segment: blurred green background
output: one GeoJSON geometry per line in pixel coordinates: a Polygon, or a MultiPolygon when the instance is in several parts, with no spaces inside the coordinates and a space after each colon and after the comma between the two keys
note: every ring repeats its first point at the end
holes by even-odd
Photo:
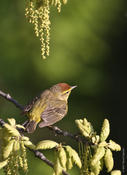
{"type": "MultiPolygon", "coordinates": [[[[52,7],[50,16],[51,22],[51,29],[50,56],[45,60],[41,59],[39,39],[35,37],[32,25],[27,23],[24,14],[25,5],[23,0],[2,0],[0,7],[0,89],[10,94],[22,104],[25,105],[35,96],[45,89],[59,82],[66,82],[72,85],[77,85],[78,87],[73,91],[69,100],[69,108],[68,115],[61,121],[57,125],[64,130],[76,133],[77,131],[74,120],[85,117],[92,123],[95,129],[99,132],[104,118],[109,118],[111,125],[111,132],[110,137],[123,146],[127,145],[124,137],[126,124],[125,119],[126,115],[127,95],[127,80],[126,76],[127,71],[125,62],[127,55],[127,0],[82,0],[74,1],[68,0],[67,5],[63,6],[60,14],[58,14],[56,8],[52,7]]],[[[26,119],[15,106],[2,98],[0,98],[0,117],[6,120],[9,117],[15,117],[18,123],[23,123],[26,119]]],[[[31,137],[34,143],[44,139],[51,139],[59,142],[62,141],[71,145],[77,150],[77,144],[71,140],[61,136],[55,137],[53,133],[44,128],[45,129],[38,129],[31,137]]],[[[37,159],[32,154],[28,154],[30,169],[28,175],[41,174],[51,175],[52,169],[37,159]]],[[[117,153],[120,159],[117,159],[115,164],[116,168],[121,168],[121,153],[117,153]]],[[[78,169],[74,168],[70,173],[74,175],[79,175],[78,169]]],[[[53,152],[44,152],[52,161],[53,152]]]]}

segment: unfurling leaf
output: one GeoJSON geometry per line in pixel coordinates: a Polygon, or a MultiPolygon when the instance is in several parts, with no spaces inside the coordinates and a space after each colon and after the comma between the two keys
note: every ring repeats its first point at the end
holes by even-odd
{"type": "Polygon", "coordinates": [[[104,141],[98,144],[100,145],[97,146],[101,147],[105,147],[109,144],[108,143],[104,141]]]}
{"type": "Polygon", "coordinates": [[[91,139],[92,143],[97,144],[98,144],[100,136],[99,138],[99,135],[95,135],[94,137],[93,135],[91,139]]]}
{"type": "Polygon", "coordinates": [[[17,129],[16,129],[10,125],[9,124],[5,124],[4,126],[12,136],[14,136],[19,137],[20,135],[20,134],[17,129]]]}
{"type": "Polygon", "coordinates": [[[59,158],[57,158],[57,159],[54,166],[55,175],[61,175],[62,173],[62,169],[59,158]]]}
{"type": "Polygon", "coordinates": [[[42,140],[44,141],[40,141],[36,146],[37,151],[39,149],[50,149],[54,148],[59,145],[59,144],[53,141],[49,140],[42,140]]]}
{"type": "MultiPolygon", "coordinates": [[[[1,147],[0,148],[1,154],[0,156],[2,160],[8,160],[6,161],[0,162],[0,168],[1,168],[5,166],[4,172],[5,170],[5,174],[10,175],[19,175],[19,171],[21,167],[24,172],[27,172],[28,168],[27,163],[26,153],[26,149],[24,144],[24,140],[27,140],[27,145],[29,139],[26,137],[22,136],[16,128],[16,123],[14,119],[8,119],[8,120],[10,124],[4,124],[4,126],[2,129],[2,136],[0,140],[1,147]],[[2,145],[1,143],[2,140],[2,145]]],[[[29,144],[30,146],[30,143],[29,144]]]]}
{"type": "Polygon", "coordinates": [[[2,162],[0,162],[0,169],[1,169],[5,166],[7,165],[7,160],[6,160],[2,162]]]}
{"type": "Polygon", "coordinates": [[[66,4],[67,2],[67,0],[63,0],[63,4],[66,4]]]}
{"type": "Polygon", "coordinates": [[[91,165],[94,166],[95,166],[96,163],[104,156],[105,152],[105,148],[103,147],[98,147],[96,150],[96,151],[91,160],[91,165]]]}
{"type": "Polygon", "coordinates": [[[12,151],[13,150],[14,140],[12,140],[6,145],[8,146],[4,147],[3,153],[3,157],[4,159],[8,158],[8,157],[12,151]]]}
{"type": "Polygon", "coordinates": [[[93,130],[93,128],[90,122],[89,123],[85,117],[83,120],[84,129],[90,134],[93,130]]]}
{"type": "Polygon", "coordinates": [[[29,141],[29,138],[25,136],[23,136],[21,137],[22,141],[29,141]]]}
{"type": "Polygon", "coordinates": [[[81,162],[81,161],[77,152],[69,146],[65,146],[67,152],[69,157],[73,159],[72,160],[80,169],[82,165],[81,162]]]}
{"type": "Polygon", "coordinates": [[[86,130],[84,130],[83,120],[79,119],[81,120],[75,120],[75,122],[79,129],[82,135],[86,136],[84,137],[89,137],[89,132],[86,130]]]}
{"type": "Polygon", "coordinates": [[[99,174],[101,170],[101,164],[100,159],[99,162],[98,160],[94,166],[90,165],[92,166],[90,166],[91,170],[94,174],[95,175],[99,175],[99,174]]]}
{"type": "Polygon", "coordinates": [[[77,125],[83,136],[84,135],[86,137],[90,137],[92,132],[93,132],[93,128],[90,122],[89,123],[85,117],[83,120],[79,119],[80,120],[75,120],[75,122],[77,125]]]}
{"type": "Polygon", "coordinates": [[[66,153],[63,147],[60,147],[58,151],[58,154],[61,166],[65,169],[66,169],[67,158],[66,153]]]}
{"type": "Polygon", "coordinates": [[[25,127],[19,124],[16,125],[17,128],[21,128],[25,130],[25,127]]]}
{"type": "Polygon", "coordinates": [[[1,135],[1,139],[5,141],[7,144],[11,139],[12,137],[11,136],[8,132],[8,130],[4,127],[3,129],[2,127],[1,135]]]}
{"type": "Polygon", "coordinates": [[[95,175],[95,173],[91,172],[90,171],[89,175],[95,175]]]}
{"type": "Polygon", "coordinates": [[[20,149],[20,145],[19,141],[16,141],[15,139],[13,148],[15,152],[19,150],[20,149]]]}
{"type": "Polygon", "coordinates": [[[120,151],[121,150],[121,146],[115,142],[111,140],[110,139],[108,146],[111,150],[116,151],[120,151]]]}
{"type": "Polygon", "coordinates": [[[11,126],[15,126],[16,124],[16,122],[14,118],[9,118],[8,120],[11,126]]]}
{"type": "Polygon", "coordinates": [[[121,175],[121,171],[119,170],[113,170],[112,172],[111,170],[111,175],[121,175]]]}
{"type": "Polygon", "coordinates": [[[106,140],[109,135],[110,131],[110,125],[108,120],[106,119],[105,118],[102,126],[100,137],[100,140],[101,142],[106,140]]]}
{"type": "Polygon", "coordinates": [[[32,142],[28,140],[29,141],[24,141],[24,145],[31,149],[35,150],[36,148],[36,147],[32,142]]]}
{"type": "Polygon", "coordinates": [[[70,169],[68,170],[72,169],[73,165],[73,162],[72,157],[68,157],[67,162],[67,169],[70,169]]]}
{"type": "Polygon", "coordinates": [[[107,149],[105,155],[104,154],[104,159],[105,165],[107,169],[107,172],[110,172],[112,169],[114,165],[114,162],[112,153],[110,149],[107,149]]]}

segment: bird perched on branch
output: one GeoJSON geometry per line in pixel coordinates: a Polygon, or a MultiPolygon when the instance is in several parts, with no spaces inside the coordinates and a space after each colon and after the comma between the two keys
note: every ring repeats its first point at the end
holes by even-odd
{"type": "Polygon", "coordinates": [[[40,128],[52,125],[57,122],[61,120],[67,113],[68,109],[68,98],[71,92],[71,90],[75,88],[77,86],[71,86],[66,83],[60,83],[55,85],[41,93],[39,97],[37,97],[33,100],[31,104],[27,105],[24,109],[23,113],[28,115],[29,120],[24,123],[24,125],[26,129],[27,132],[30,133],[34,132],[38,123],[40,128]]]}

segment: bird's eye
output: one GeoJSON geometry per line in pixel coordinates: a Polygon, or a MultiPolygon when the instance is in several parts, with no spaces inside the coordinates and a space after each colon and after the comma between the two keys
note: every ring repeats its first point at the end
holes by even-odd
{"type": "Polygon", "coordinates": [[[65,95],[69,94],[70,91],[67,91],[62,94],[65,95]]]}

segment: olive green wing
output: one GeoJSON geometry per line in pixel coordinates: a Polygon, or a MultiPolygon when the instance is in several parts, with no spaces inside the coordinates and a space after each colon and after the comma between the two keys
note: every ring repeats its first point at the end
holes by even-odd
{"type": "Polygon", "coordinates": [[[24,114],[24,115],[28,113],[32,108],[35,103],[38,99],[40,97],[35,97],[29,104],[24,107],[22,114],[24,114]]]}
{"type": "Polygon", "coordinates": [[[53,103],[51,106],[51,104],[48,106],[47,107],[44,111],[41,116],[42,120],[43,120],[39,125],[40,128],[43,127],[52,125],[60,120],[66,115],[67,111],[67,106],[65,102],[61,103],[62,102],[58,103],[60,102],[56,103],[55,106],[53,103]]]}

